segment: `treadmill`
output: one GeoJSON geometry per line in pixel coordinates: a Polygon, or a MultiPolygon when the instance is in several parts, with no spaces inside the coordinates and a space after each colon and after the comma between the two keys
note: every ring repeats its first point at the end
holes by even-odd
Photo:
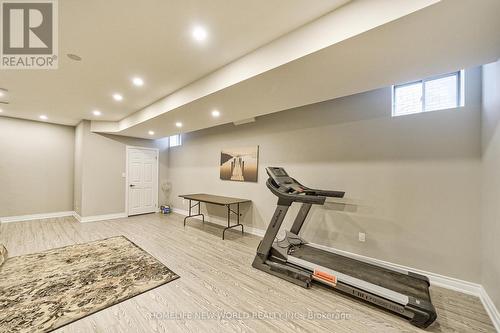
{"type": "Polygon", "coordinates": [[[380,266],[355,259],[309,245],[298,235],[301,229],[312,205],[324,205],[328,198],[343,198],[345,192],[312,189],[304,186],[294,179],[290,177],[282,167],[269,167],[265,169],[269,176],[267,186],[278,198],[278,204],[264,237],[260,243],[252,266],[258,269],[279,277],[303,287],[309,288],[313,282],[317,282],[349,295],[390,311],[409,320],[414,325],[420,328],[425,328],[435,321],[437,317],[435,309],[431,301],[429,290],[430,283],[427,277],[416,273],[380,266]],[[281,240],[277,239],[280,227],[290,206],[295,202],[303,203],[293,223],[292,227],[281,240]]]}

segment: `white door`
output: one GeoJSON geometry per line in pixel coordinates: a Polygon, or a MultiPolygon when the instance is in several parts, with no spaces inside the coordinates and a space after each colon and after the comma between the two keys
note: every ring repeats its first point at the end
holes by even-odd
{"type": "Polygon", "coordinates": [[[127,147],[127,182],[126,187],[127,195],[128,215],[135,215],[156,212],[158,205],[158,157],[159,153],[157,149],[131,147],[127,147]]]}

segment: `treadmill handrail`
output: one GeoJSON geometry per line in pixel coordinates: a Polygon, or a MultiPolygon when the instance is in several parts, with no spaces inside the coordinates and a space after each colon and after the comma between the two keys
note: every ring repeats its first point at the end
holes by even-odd
{"type": "Polygon", "coordinates": [[[278,189],[273,183],[274,183],[272,179],[273,178],[269,178],[266,183],[267,186],[271,191],[274,194],[279,198],[291,201],[292,202],[298,202],[314,204],[323,205],[326,199],[326,196],[321,196],[302,194],[286,193],[278,189]]]}
{"type": "Polygon", "coordinates": [[[323,190],[317,189],[308,189],[305,191],[312,191],[316,193],[317,195],[321,196],[330,197],[343,198],[345,194],[345,192],[341,191],[323,190]]]}
{"type": "Polygon", "coordinates": [[[342,191],[327,190],[308,188],[310,187],[305,186],[299,182],[294,178],[290,178],[303,188],[305,193],[312,193],[317,196],[332,197],[343,198],[346,192],[342,191]]]}

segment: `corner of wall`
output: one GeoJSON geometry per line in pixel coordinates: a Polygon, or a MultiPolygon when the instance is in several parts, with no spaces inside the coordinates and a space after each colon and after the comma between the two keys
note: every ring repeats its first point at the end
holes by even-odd
{"type": "Polygon", "coordinates": [[[500,175],[498,171],[500,167],[500,60],[494,63],[483,65],[482,70],[482,95],[481,118],[481,200],[482,204],[481,211],[481,280],[484,290],[481,298],[485,307],[495,324],[498,331],[500,331],[500,317],[498,309],[500,309],[500,287],[498,283],[500,279],[500,262],[498,258],[500,251],[500,244],[498,240],[500,236],[500,214],[496,204],[500,199],[500,175]]]}

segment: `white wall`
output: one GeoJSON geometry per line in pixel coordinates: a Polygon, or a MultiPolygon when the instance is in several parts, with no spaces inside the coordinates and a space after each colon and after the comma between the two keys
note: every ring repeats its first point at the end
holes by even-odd
{"type": "MultiPolygon", "coordinates": [[[[480,121],[480,70],[467,71],[467,106],[463,108],[392,118],[390,87],[261,117],[254,123],[240,126],[226,125],[184,135],[184,145],[169,151],[168,177],[173,186],[171,200],[175,207],[187,209],[186,204],[176,196],[180,194],[203,192],[247,198],[253,201],[252,206],[245,209],[244,224],[258,228],[265,228],[275,208],[276,199],[265,186],[266,176],[264,168],[268,166],[284,166],[293,177],[312,187],[345,190],[358,204],[354,212],[320,208],[313,210],[302,235],[313,242],[421,269],[476,282],[480,282],[480,232],[480,121]],[[260,145],[259,183],[245,183],[220,181],[218,165],[221,148],[260,145]],[[357,241],[360,231],[367,233],[367,240],[364,244],[357,241]]],[[[210,206],[209,214],[223,216],[224,211],[210,206]]]]}
{"type": "Polygon", "coordinates": [[[71,127],[4,117],[0,117],[0,217],[16,216],[67,211],[73,211],[73,184],[74,128],[71,127]]]}
{"type": "MultiPolygon", "coordinates": [[[[166,172],[166,144],[160,140],[155,141],[110,135],[97,134],[90,131],[90,121],[82,121],[77,127],[76,131],[77,135],[75,153],[76,168],[75,187],[75,211],[83,217],[120,213],[125,213],[125,198],[126,180],[123,176],[126,170],[126,145],[158,148],[160,149],[160,161],[159,170],[160,180],[165,178],[166,172]]],[[[164,201],[160,190],[160,203],[164,201]]]]}
{"type": "Polygon", "coordinates": [[[500,307],[500,198],[500,61],[483,66],[483,84],[482,143],[482,235],[482,284],[495,304],[498,310],[500,307]]]}
{"type": "Polygon", "coordinates": [[[83,145],[84,127],[82,121],[75,129],[75,137],[74,160],[74,199],[73,208],[75,212],[81,216],[82,212],[81,208],[82,206],[82,169],[83,160],[82,162],[83,149],[83,145]]]}
{"type": "MultiPolygon", "coordinates": [[[[167,155],[165,151],[167,141],[161,140],[154,141],[91,133],[89,121],[83,121],[76,127],[64,126],[4,117],[0,117],[0,183],[2,187],[0,194],[0,217],[74,211],[84,217],[125,212],[125,180],[122,176],[126,169],[125,164],[126,145],[160,148],[160,163],[159,167],[160,181],[166,178],[167,155]]],[[[166,201],[163,192],[160,191],[160,205],[166,201]]]]}

